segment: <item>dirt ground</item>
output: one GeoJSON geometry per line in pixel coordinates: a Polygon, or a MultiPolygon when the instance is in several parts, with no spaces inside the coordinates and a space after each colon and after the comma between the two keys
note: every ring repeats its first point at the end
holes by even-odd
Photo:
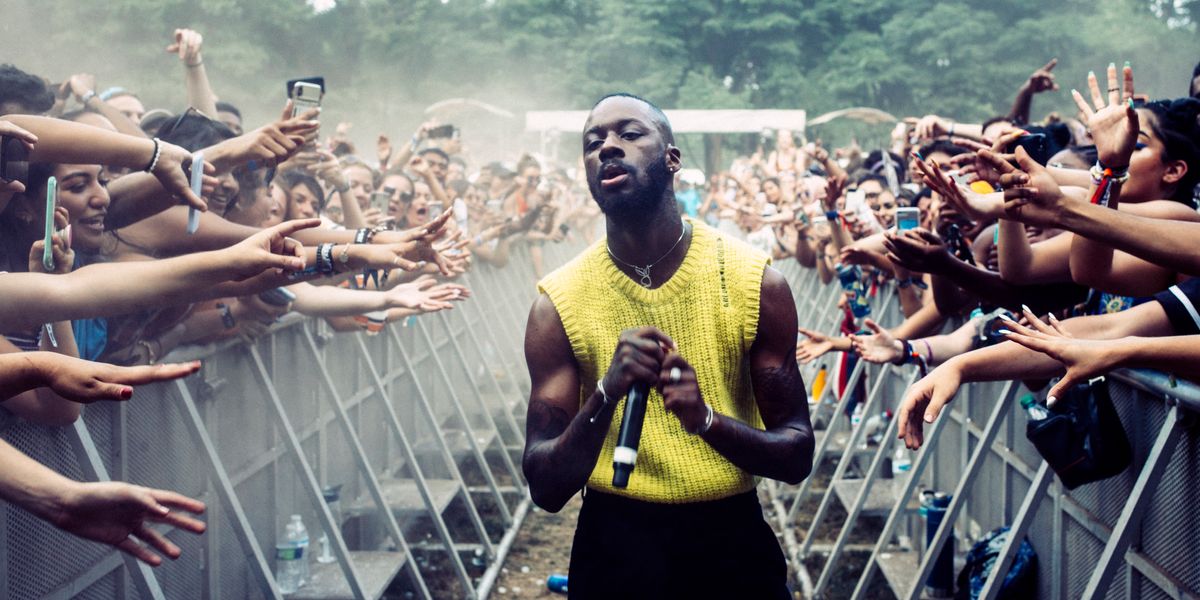
{"type": "Polygon", "coordinates": [[[567,574],[571,544],[582,500],[581,495],[577,495],[558,513],[554,515],[532,506],[517,536],[491,594],[491,598],[565,598],[565,594],[552,593],[547,587],[547,578],[553,574],[567,574]]]}

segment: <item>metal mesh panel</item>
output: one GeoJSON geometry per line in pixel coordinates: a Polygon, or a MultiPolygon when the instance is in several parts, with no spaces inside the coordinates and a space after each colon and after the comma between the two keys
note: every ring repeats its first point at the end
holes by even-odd
{"type": "Polygon", "coordinates": [[[1200,516],[1195,509],[1195,499],[1200,496],[1200,457],[1198,453],[1200,435],[1192,429],[1182,435],[1154,495],[1143,525],[1141,549],[1149,559],[1177,577],[1192,590],[1200,590],[1200,530],[1200,516]]]}
{"type": "Polygon", "coordinates": [[[122,570],[118,569],[109,573],[102,577],[82,591],[74,596],[75,600],[108,600],[117,596],[118,588],[118,582],[122,575],[122,570]]]}
{"type": "MultiPolygon", "coordinates": [[[[8,552],[8,591],[11,598],[36,598],[77,577],[110,552],[111,548],[74,537],[14,506],[5,505],[5,511],[8,552]]],[[[4,431],[4,438],[14,447],[50,468],[72,479],[80,480],[84,478],[69,441],[70,430],[66,428],[52,428],[21,423],[4,431]]]]}
{"type": "Polygon", "coordinates": [[[1065,571],[1064,575],[1067,579],[1068,598],[1079,598],[1082,594],[1099,559],[1103,550],[1103,544],[1097,540],[1084,528],[1068,517],[1064,523],[1066,542],[1064,553],[1065,571]]]}

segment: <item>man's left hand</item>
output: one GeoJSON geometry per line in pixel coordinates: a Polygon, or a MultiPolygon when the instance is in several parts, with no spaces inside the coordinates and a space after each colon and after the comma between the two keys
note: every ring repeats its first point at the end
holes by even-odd
{"type": "Polygon", "coordinates": [[[664,408],[678,418],[684,430],[690,433],[697,432],[704,427],[707,416],[707,408],[700,391],[695,371],[679,353],[672,351],[664,359],[659,377],[659,390],[664,399],[664,408]],[[675,373],[679,377],[672,377],[675,373]]]}

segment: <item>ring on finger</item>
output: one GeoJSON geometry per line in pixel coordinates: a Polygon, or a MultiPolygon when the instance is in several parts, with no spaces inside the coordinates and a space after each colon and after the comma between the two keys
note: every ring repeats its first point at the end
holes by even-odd
{"type": "Polygon", "coordinates": [[[679,383],[681,379],[682,373],[681,369],[678,367],[672,367],[669,376],[671,383],[679,383]]]}

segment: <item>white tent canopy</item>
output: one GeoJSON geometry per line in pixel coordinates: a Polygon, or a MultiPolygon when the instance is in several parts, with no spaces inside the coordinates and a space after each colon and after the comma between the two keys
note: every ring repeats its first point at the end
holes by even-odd
{"type": "MultiPolygon", "coordinates": [[[[664,110],[675,133],[758,133],[766,129],[789,129],[796,133],[804,133],[807,113],[803,110],[664,110]]],[[[531,111],[526,113],[526,130],[532,132],[555,133],[582,133],[589,111],[531,111]]]]}

